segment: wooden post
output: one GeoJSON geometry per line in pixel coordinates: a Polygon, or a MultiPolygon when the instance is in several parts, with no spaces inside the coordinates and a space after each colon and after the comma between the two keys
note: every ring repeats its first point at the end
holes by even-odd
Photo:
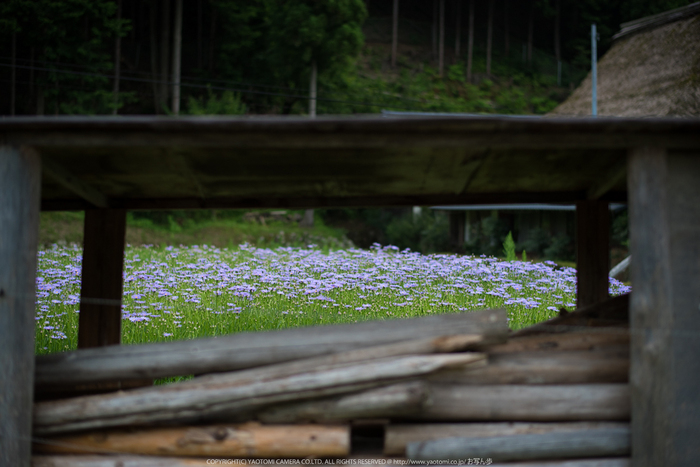
{"type": "Polygon", "coordinates": [[[631,338],[631,362],[630,379],[632,403],[632,457],[634,466],[670,465],[681,466],[699,465],[700,451],[697,441],[700,437],[700,321],[700,193],[700,153],[670,153],[659,147],[644,147],[631,150],[628,162],[628,182],[631,250],[635,252],[630,271],[635,290],[630,304],[631,338]]]}
{"type": "Polygon", "coordinates": [[[35,320],[35,279],[37,263],[36,259],[39,223],[41,169],[39,156],[32,150],[0,145],[0,356],[2,360],[0,367],[0,465],[26,467],[30,465],[33,389],[34,384],[35,320]]]}
{"type": "Polygon", "coordinates": [[[465,240],[465,227],[466,211],[449,211],[449,223],[450,239],[454,249],[457,251],[462,251],[465,240]]]}
{"type": "Polygon", "coordinates": [[[119,344],[121,339],[121,315],[122,281],[125,236],[126,210],[103,209],[86,211],[85,218],[81,297],[78,337],[78,348],[85,348],[119,344]]]}
{"type": "Polygon", "coordinates": [[[394,67],[396,66],[396,62],[398,45],[398,18],[399,4],[399,0],[393,0],[393,5],[392,28],[392,45],[391,66],[394,67]]]}
{"type": "Polygon", "coordinates": [[[604,201],[589,200],[578,202],[576,206],[577,226],[577,237],[576,241],[577,257],[577,307],[581,308],[595,304],[608,298],[609,246],[609,239],[610,219],[608,203],[604,201]]]}

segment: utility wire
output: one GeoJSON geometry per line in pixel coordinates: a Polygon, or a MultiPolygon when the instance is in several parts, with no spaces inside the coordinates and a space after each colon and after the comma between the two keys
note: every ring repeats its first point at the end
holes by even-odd
{"type": "MultiPolygon", "coordinates": [[[[240,93],[281,97],[289,97],[299,99],[310,99],[309,95],[287,94],[274,92],[242,89],[219,86],[202,85],[182,82],[180,86],[201,89],[209,89],[238,92],[240,93]]],[[[30,69],[71,75],[97,77],[110,79],[114,76],[105,74],[54,69],[50,68],[15,65],[16,68],[23,69],[30,69]]],[[[385,104],[377,104],[362,102],[356,102],[337,99],[323,98],[316,97],[317,100],[332,103],[370,107],[379,107],[384,108],[389,107],[385,104]]],[[[149,83],[157,83],[171,85],[172,81],[156,80],[143,78],[125,77],[119,79],[126,81],[149,83]]],[[[0,67],[8,68],[13,66],[8,64],[0,64],[0,67]]],[[[408,109],[397,109],[400,110],[410,110],[408,109]]]]}

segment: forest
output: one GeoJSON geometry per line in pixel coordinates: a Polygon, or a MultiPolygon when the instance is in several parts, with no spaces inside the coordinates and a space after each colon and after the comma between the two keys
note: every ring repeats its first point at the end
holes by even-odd
{"type": "Polygon", "coordinates": [[[324,0],[250,0],[245,2],[230,0],[4,0],[0,7],[0,115],[120,114],[308,114],[311,76],[317,76],[317,110],[319,114],[371,113],[388,110],[500,113],[544,113],[566,97],[586,74],[590,61],[590,25],[596,22],[599,33],[599,55],[605,53],[622,22],[689,4],[689,0],[580,0],[324,0]],[[393,8],[398,8],[396,56],[391,60],[393,8]]]}

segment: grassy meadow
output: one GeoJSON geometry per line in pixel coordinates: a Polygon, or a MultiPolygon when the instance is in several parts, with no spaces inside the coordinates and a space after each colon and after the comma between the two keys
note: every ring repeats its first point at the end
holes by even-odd
{"type": "MultiPolygon", "coordinates": [[[[126,251],[124,275],[122,336],[124,345],[304,326],[420,316],[436,313],[456,313],[488,308],[506,307],[511,328],[517,329],[555,316],[560,308],[573,309],[575,305],[576,269],[558,266],[555,262],[505,261],[496,258],[441,254],[427,255],[378,244],[368,250],[352,248],[332,249],[316,246],[268,248],[244,244],[232,248],[209,246],[129,246],[126,251]]],[[[36,354],[44,354],[76,349],[82,250],[77,244],[41,248],[38,256],[36,335],[36,354]]],[[[614,295],[628,291],[629,287],[611,278],[609,291],[614,295]]]]}

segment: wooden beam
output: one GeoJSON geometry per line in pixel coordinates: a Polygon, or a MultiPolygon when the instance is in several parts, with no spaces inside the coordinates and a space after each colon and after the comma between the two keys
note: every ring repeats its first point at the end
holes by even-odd
{"type": "Polygon", "coordinates": [[[421,352],[420,340],[438,338],[449,341],[463,334],[480,334],[488,342],[505,342],[508,330],[505,310],[487,310],[489,311],[439,315],[426,317],[289,329],[256,333],[240,333],[214,338],[187,340],[163,343],[81,350],[37,357],[36,381],[38,385],[62,386],[89,383],[228,371],[286,362],[298,359],[323,356],[336,360],[338,353],[358,349],[366,349],[370,354],[377,355],[376,346],[411,341],[411,352],[421,352]]]}
{"type": "Polygon", "coordinates": [[[35,284],[39,222],[39,209],[41,174],[41,161],[37,153],[32,150],[0,145],[0,357],[3,361],[0,365],[0,465],[26,467],[30,466],[30,441],[32,430],[32,406],[34,377],[35,303],[35,284]]]}
{"type": "Polygon", "coordinates": [[[700,448],[697,442],[700,437],[700,341],[700,193],[700,152],[669,152],[659,147],[641,147],[630,151],[628,184],[630,195],[630,248],[636,256],[630,267],[631,279],[635,289],[630,306],[631,334],[631,382],[633,423],[632,434],[633,465],[637,466],[676,465],[697,465],[700,459],[700,448]]]}
{"type": "Polygon", "coordinates": [[[246,424],[206,426],[186,426],[150,429],[124,430],[116,430],[50,438],[46,444],[39,442],[35,443],[35,450],[42,453],[86,454],[112,454],[116,453],[155,456],[166,454],[173,456],[248,458],[334,458],[347,456],[350,452],[350,427],[346,425],[327,426],[319,425],[262,425],[258,423],[244,423],[246,424]]]}
{"type": "Polygon", "coordinates": [[[409,443],[406,448],[406,454],[409,459],[421,459],[425,460],[436,459],[459,460],[467,458],[486,458],[502,461],[543,460],[548,459],[609,457],[630,455],[630,427],[616,427],[614,428],[597,428],[572,432],[554,432],[543,434],[520,434],[505,436],[470,438],[451,438],[409,443]]]}
{"type": "Polygon", "coordinates": [[[110,210],[87,210],[85,214],[84,243],[80,313],[78,335],[78,348],[96,347],[119,344],[121,340],[121,309],[126,219],[126,210],[110,210]]]}
{"type": "Polygon", "coordinates": [[[107,197],[91,186],[73,175],[59,164],[49,158],[42,159],[42,169],[44,173],[61,185],[90,203],[93,207],[106,208],[110,205],[107,197]]]}
{"type": "Polygon", "coordinates": [[[625,162],[617,164],[607,173],[598,180],[587,192],[587,198],[590,200],[596,200],[600,198],[608,192],[626,177],[627,171],[627,166],[625,162]]]}
{"type": "Polygon", "coordinates": [[[610,220],[610,215],[607,201],[588,200],[576,203],[576,229],[577,234],[576,241],[577,263],[577,308],[586,307],[607,300],[609,295],[608,288],[610,220]]]}
{"type": "Polygon", "coordinates": [[[543,434],[557,432],[579,432],[599,428],[629,428],[629,423],[621,422],[572,422],[550,423],[504,422],[494,422],[490,423],[433,423],[411,424],[391,424],[386,427],[385,434],[384,454],[388,456],[398,456],[405,455],[406,444],[448,438],[474,438],[531,434],[543,434]]]}

